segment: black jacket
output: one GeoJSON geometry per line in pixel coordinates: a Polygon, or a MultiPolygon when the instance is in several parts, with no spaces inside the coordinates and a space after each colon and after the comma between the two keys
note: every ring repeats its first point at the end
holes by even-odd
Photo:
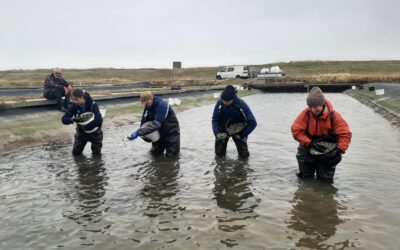
{"type": "Polygon", "coordinates": [[[44,84],[44,88],[45,90],[48,89],[56,88],[60,89],[64,89],[64,87],[68,87],[69,85],[65,79],[61,77],[57,78],[58,77],[55,77],[54,73],[52,73],[46,77],[44,84]]]}
{"type": "Polygon", "coordinates": [[[71,118],[75,116],[79,116],[81,114],[86,112],[90,112],[94,113],[94,120],[88,124],[83,126],[78,124],[77,125],[78,130],[81,132],[88,133],[92,133],[94,132],[102,126],[103,119],[99,109],[98,104],[94,102],[90,95],[86,94],[85,95],[84,97],[86,101],[84,108],[77,104],[74,104],[70,105],[69,109],[64,115],[62,118],[62,123],[66,125],[72,124],[73,122],[71,118]]]}

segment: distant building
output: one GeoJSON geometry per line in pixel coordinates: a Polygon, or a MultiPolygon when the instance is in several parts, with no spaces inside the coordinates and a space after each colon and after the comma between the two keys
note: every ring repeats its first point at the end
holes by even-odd
{"type": "Polygon", "coordinates": [[[179,61],[174,61],[173,64],[173,69],[178,69],[182,68],[182,63],[179,61]]]}

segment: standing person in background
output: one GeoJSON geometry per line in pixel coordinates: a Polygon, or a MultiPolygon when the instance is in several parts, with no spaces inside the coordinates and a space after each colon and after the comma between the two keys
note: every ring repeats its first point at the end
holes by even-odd
{"type": "Polygon", "coordinates": [[[62,123],[66,125],[76,123],[76,132],[74,138],[73,150],[72,152],[74,156],[82,154],[82,153],[87,142],[91,142],[91,147],[93,155],[98,155],[101,153],[103,137],[102,127],[103,119],[99,109],[98,105],[92,98],[89,93],[81,89],[74,89],[72,93],[72,97],[73,103],[69,108],[62,118],[62,123]]]}
{"type": "Polygon", "coordinates": [[[332,183],[335,172],[336,166],[341,160],[341,156],[346,152],[351,140],[352,134],[348,125],[339,112],[335,111],[331,102],[325,98],[320,88],[315,87],[310,90],[307,100],[308,108],[304,109],[296,119],[291,127],[292,135],[299,143],[298,151],[296,156],[299,166],[298,177],[314,177],[315,171],[318,178],[332,183]]]}
{"type": "Polygon", "coordinates": [[[57,68],[54,69],[53,73],[52,73],[46,77],[44,84],[44,90],[43,95],[46,99],[51,100],[56,100],[58,109],[63,112],[64,112],[68,110],[68,106],[70,103],[70,96],[72,92],[72,87],[62,76],[61,69],[57,67],[57,68]],[[65,98],[63,103],[62,97],[66,97],[65,98]]]}
{"type": "Polygon", "coordinates": [[[212,118],[212,127],[215,138],[215,154],[220,157],[225,155],[228,141],[231,136],[237,148],[238,153],[241,158],[245,158],[249,157],[248,145],[247,144],[247,139],[250,133],[254,130],[257,125],[257,122],[248,105],[241,99],[237,96],[235,88],[231,85],[227,85],[224,89],[221,95],[221,99],[216,103],[212,118]],[[229,130],[233,127],[232,131],[229,130]]]}

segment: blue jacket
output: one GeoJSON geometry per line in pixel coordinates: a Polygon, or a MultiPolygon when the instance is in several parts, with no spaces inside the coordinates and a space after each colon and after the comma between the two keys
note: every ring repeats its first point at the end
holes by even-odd
{"type": "Polygon", "coordinates": [[[137,133],[141,136],[148,134],[156,130],[159,130],[165,121],[169,114],[174,113],[173,109],[170,107],[168,103],[164,102],[161,98],[154,96],[153,97],[153,101],[152,105],[149,109],[145,108],[142,115],[141,124],[142,125],[146,122],[151,121],[153,126],[149,126],[146,130],[145,128],[140,128],[137,133]]]}
{"type": "Polygon", "coordinates": [[[86,112],[90,112],[94,113],[94,120],[88,124],[83,126],[77,124],[79,130],[80,130],[86,133],[91,133],[97,130],[97,128],[101,128],[103,120],[102,116],[99,109],[98,104],[94,102],[92,98],[88,95],[84,94],[86,95],[84,97],[86,102],[83,108],[80,105],[76,104],[71,104],[68,111],[66,112],[62,118],[62,123],[66,125],[72,124],[73,122],[71,118],[75,116],[79,116],[81,114],[86,112]]]}
{"type": "Polygon", "coordinates": [[[257,122],[249,107],[244,101],[237,97],[235,97],[232,104],[228,106],[224,105],[222,100],[218,101],[215,106],[212,118],[212,126],[214,134],[215,135],[222,132],[225,132],[225,127],[229,119],[232,119],[236,121],[246,121],[247,125],[240,134],[240,137],[243,138],[247,137],[255,128],[257,126],[257,122]]]}

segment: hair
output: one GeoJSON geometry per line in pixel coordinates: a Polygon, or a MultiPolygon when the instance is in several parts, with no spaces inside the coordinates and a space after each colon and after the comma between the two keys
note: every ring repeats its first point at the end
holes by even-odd
{"type": "Polygon", "coordinates": [[[84,97],[86,100],[88,96],[89,98],[90,96],[90,94],[84,90],[80,89],[74,89],[72,92],[72,97],[75,98],[79,98],[84,97]]]}
{"type": "Polygon", "coordinates": [[[140,102],[143,103],[147,101],[148,100],[153,97],[152,93],[149,91],[145,91],[141,93],[140,96],[140,102]]]}

